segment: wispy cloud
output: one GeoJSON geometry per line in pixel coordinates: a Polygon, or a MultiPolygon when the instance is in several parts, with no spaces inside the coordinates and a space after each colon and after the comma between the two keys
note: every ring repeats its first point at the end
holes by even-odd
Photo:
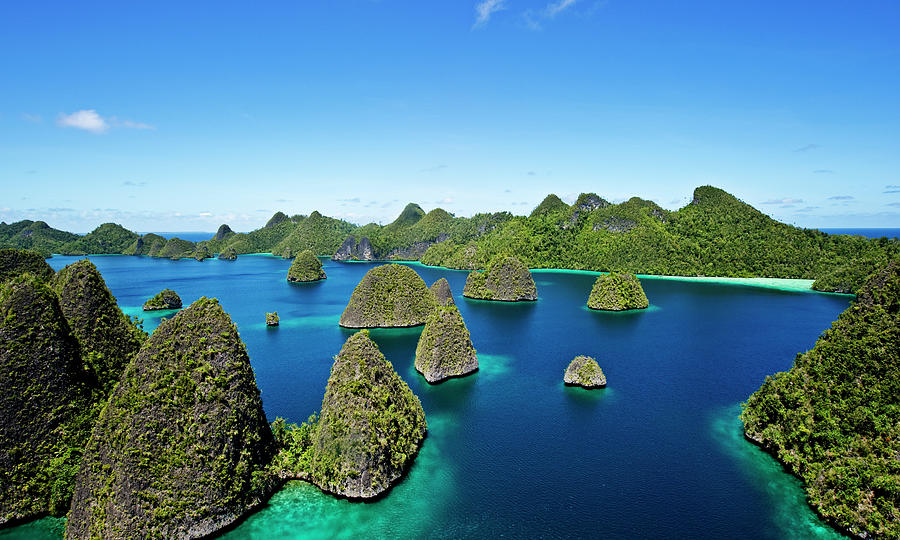
{"type": "Polygon", "coordinates": [[[819,144],[811,143],[797,148],[792,151],[797,152],[806,152],[817,149],[822,147],[819,144]]]}
{"type": "Polygon", "coordinates": [[[358,203],[362,201],[359,197],[355,197],[353,198],[338,199],[339,202],[348,203],[358,203]]]}
{"type": "Polygon", "coordinates": [[[489,21],[492,15],[497,12],[505,9],[505,0],[484,0],[475,5],[476,19],[472,29],[485,26],[489,21]]]}
{"type": "Polygon", "coordinates": [[[92,133],[99,134],[105,133],[111,128],[119,128],[143,130],[155,130],[155,126],[146,123],[127,120],[120,120],[114,116],[107,119],[103,117],[94,109],[82,109],[69,114],[61,113],[57,116],[56,124],[61,127],[81,129],[92,133]]]}
{"type": "Polygon", "coordinates": [[[142,187],[147,185],[146,181],[135,182],[131,181],[126,181],[122,183],[122,186],[131,187],[142,187]]]}
{"type": "Polygon", "coordinates": [[[900,193],[900,189],[896,189],[898,190],[886,190],[882,193],[887,194],[893,194],[900,193]]]}
{"type": "Polygon", "coordinates": [[[833,170],[827,169],[818,169],[813,171],[814,174],[833,174],[834,172],[833,170]]]}
{"type": "Polygon", "coordinates": [[[106,132],[110,127],[109,123],[104,119],[93,109],[87,110],[80,110],[70,114],[60,113],[56,122],[59,127],[70,127],[87,131],[97,134],[106,132]]]}
{"type": "Polygon", "coordinates": [[[900,202],[895,202],[891,203],[889,203],[885,206],[896,207],[900,207],[900,202]]]}
{"type": "Polygon", "coordinates": [[[23,112],[22,117],[25,121],[32,123],[41,123],[43,119],[40,115],[34,114],[24,113],[23,112]]]}
{"type": "Polygon", "coordinates": [[[578,0],[559,0],[548,4],[545,11],[548,17],[554,17],[561,12],[565,10],[575,4],[578,0]]]}
{"type": "Polygon", "coordinates": [[[445,198],[435,201],[435,204],[453,204],[454,200],[450,197],[445,197],[445,198]]]}
{"type": "Polygon", "coordinates": [[[784,198],[780,199],[771,199],[761,202],[761,204],[774,205],[781,205],[798,204],[803,203],[803,199],[789,198],[784,198]]]}
{"type": "Polygon", "coordinates": [[[828,198],[828,200],[853,200],[855,197],[847,195],[840,195],[838,196],[833,196],[828,198]]]}
{"type": "Polygon", "coordinates": [[[440,164],[432,167],[425,168],[420,170],[420,172],[434,172],[442,170],[448,168],[448,166],[444,164],[440,164]]]}
{"type": "Polygon", "coordinates": [[[796,210],[797,213],[804,212],[809,212],[820,208],[822,207],[816,206],[809,206],[796,210]]]}

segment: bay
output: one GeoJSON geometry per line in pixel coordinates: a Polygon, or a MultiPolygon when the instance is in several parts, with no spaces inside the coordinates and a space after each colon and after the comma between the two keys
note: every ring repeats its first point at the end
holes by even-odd
{"type": "MultiPolygon", "coordinates": [[[[643,279],[651,309],[630,313],[595,313],[584,306],[596,273],[535,271],[540,299],[534,303],[499,303],[465,300],[461,295],[467,272],[411,265],[429,283],[446,276],[478,352],[481,369],[474,375],[431,386],[412,368],[420,328],[371,331],[381,350],[422,401],[429,427],[428,438],[407,477],[379,502],[363,503],[336,499],[303,482],[288,483],[266,507],[223,536],[228,539],[397,537],[694,538],[839,538],[808,509],[800,483],[741,435],[738,406],[772,373],[789,369],[796,353],[807,350],[850,301],[847,296],[712,283],[659,279],[643,279]],[[579,353],[595,356],[609,379],[607,389],[590,391],[563,386],[562,377],[568,362],[579,353]]],[[[122,307],[152,330],[165,314],[142,314],[141,303],[166,286],[177,291],[186,305],[201,296],[218,297],[246,342],[268,417],[300,422],[319,409],[333,358],[351,331],[338,327],[338,319],[355,285],[373,264],[323,261],[329,279],[313,284],[288,284],[285,277],[290,261],[266,255],[250,255],[231,261],[170,260],[120,256],[92,257],[122,307]],[[277,311],[282,319],[279,329],[264,326],[266,311],[277,311]]],[[[0,538],[32,538],[45,526],[45,538],[59,538],[59,520],[48,519],[0,532],[0,538]]],[[[78,258],[56,256],[48,261],[57,269],[78,258]]]]}

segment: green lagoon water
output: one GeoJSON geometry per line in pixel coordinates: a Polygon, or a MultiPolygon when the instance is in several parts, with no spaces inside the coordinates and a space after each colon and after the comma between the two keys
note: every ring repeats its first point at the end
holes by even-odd
{"type": "MultiPolygon", "coordinates": [[[[265,507],[223,536],[231,540],[273,538],[638,538],[838,538],[807,507],[800,484],[766,454],[742,438],[738,406],[771,373],[789,369],[796,353],[807,349],[849,303],[849,297],[728,284],[656,279],[642,281],[652,308],[641,312],[601,313],[584,308],[595,274],[543,271],[535,273],[540,299],[534,303],[500,303],[469,301],[460,296],[467,273],[412,265],[428,284],[446,276],[479,354],[480,371],[469,377],[431,386],[412,368],[419,329],[377,330],[371,333],[390,362],[422,400],[430,433],[406,478],[384,498],[370,504],[336,499],[303,482],[288,483],[265,507]],[[609,379],[607,389],[590,391],[563,386],[562,377],[568,362],[579,353],[595,356],[609,379]]],[[[241,257],[236,261],[174,261],[122,256],[92,258],[126,312],[144,317],[144,327],[153,330],[163,314],[144,315],[138,310],[145,300],[166,286],[177,291],[186,305],[200,296],[218,297],[238,326],[251,357],[267,414],[300,422],[319,409],[334,354],[351,333],[336,324],[354,286],[372,265],[325,262],[327,281],[311,284],[291,284],[284,280],[290,261],[264,256],[241,257]],[[281,328],[265,327],[265,313],[275,309],[281,317],[281,328]]],[[[62,520],[49,519],[0,532],[0,538],[59,538],[62,520]]],[[[57,269],[76,258],[54,257],[50,263],[57,269]]]]}

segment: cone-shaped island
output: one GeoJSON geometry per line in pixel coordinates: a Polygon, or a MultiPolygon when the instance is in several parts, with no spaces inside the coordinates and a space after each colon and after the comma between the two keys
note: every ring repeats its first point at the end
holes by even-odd
{"type": "Polygon", "coordinates": [[[450,287],[446,278],[440,278],[431,285],[430,290],[434,295],[439,305],[446,306],[455,305],[450,287]]]}
{"type": "Polygon", "coordinates": [[[587,303],[588,307],[595,310],[618,311],[644,309],[648,307],[649,303],[638,278],[633,274],[613,272],[598,277],[593,286],[587,303]]]}
{"type": "Polygon", "coordinates": [[[602,370],[594,358],[587,356],[579,355],[569,365],[564,375],[564,383],[569,386],[579,386],[587,389],[602,388],[606,386],[607,382],[606,378],[602,370]]]}
{"type": "Polygon", "coordinates": [[[304,250],[295,257],[288,271],[287,280],[291,282],[312,282],[325,279],[326,275],[318,258],[309,250],[304,250]]]}
{"type": "Polygon", "coordinates": [[[397,327],[409,327],[423,325],[427,317],[437,306],[437,301],[420,276],[410,267],[398,264],[389,264],[376,267],[368,271],[354,290],[339,322],[340,326],[351,328],[397,327]]]}
{"type": "Polygon", "coordinates": [[[495,259],[484,272],[474,271],[469,274],[464,288],[463,295],[469,298],[500,301],[532,301],[537,300],[537,291],[535,283],[527,267],[515,257],[509,256],[495,259]]]}
{"type": "Polygon", "coordinates": [[[429,383],[437,383],[448,378],[464,376],[478,370],[478,361],[475,349],[471,341],[470,334],[457,308],[453,304],[436,309],[428,318],[417,345],[415,363],[416,370],[422,374],[429,383]]]}
{"type": "Polygon", "coordinates": [[[149,311],[171,309],[180,309],[182,306],[182,301],[175,291],[167,288],[163,290],[151,299],[147,300],[143,306],[143,311],[149,311]]]}

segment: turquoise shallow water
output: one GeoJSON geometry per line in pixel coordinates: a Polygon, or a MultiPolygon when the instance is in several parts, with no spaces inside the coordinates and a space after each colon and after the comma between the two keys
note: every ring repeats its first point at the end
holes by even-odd
{"type": "MultiPolygon", "coordinates": [[[[381,501],[364,503],[335,499],[302,482],[290,483],[263,509],[224,536],[230,539],[273,538],[483,538],[487,537],[722,538],[799,538],[835,536],[806,506],[800,485],[772,459],[741,437],[737,405],[758,387],[766,375],[789,368],[796,353],[807,349],[849,303],[848,297],[723,284],[650,279],[643,282],[653,309],[631,313],[601,313],[583,307],[595,277],[587,273],[537,272],[540,300],[533,303],[470,302],[460,296],[467,273],[412,265],[428,284],[440,277],[447,277],[479,355],[481,370],[471,376],[431,387],[412,368],[419,329],[377,330],[371,334],[394,367],[423,401],[430,432],[408,476],[381,501]],[[578,354],[595,355],[610,380],[607,389],[592,391],[564,387],[561,377],[569,361],[578,354]]],[[[236,322],[249,350],[268,417],[282,416],[298,423],[319,408],[333,357],[351,332],[336,325],[353,287],[372,265],[325,262],[327,281],[297,286],[284,280],[290,260],[257,255],[233,261],[175,261],[130,257],[96,257],[95,261],[122,306],[153,330],[162,315],[143,315],[138,307],[165,286],[178,291],[186,305],[202,295],[217,297],[236,322]],[[275,330],[264,327],[265,312],[279,312],[282,326],[275,330]]],[[[0,538],[34,538],[46,526],[45,538],[59,538],[59,520],[46,520],[0,533],[0,538]]],[[[49,261],[56,269],[76,259],[57,256],[49,261]]]]}

